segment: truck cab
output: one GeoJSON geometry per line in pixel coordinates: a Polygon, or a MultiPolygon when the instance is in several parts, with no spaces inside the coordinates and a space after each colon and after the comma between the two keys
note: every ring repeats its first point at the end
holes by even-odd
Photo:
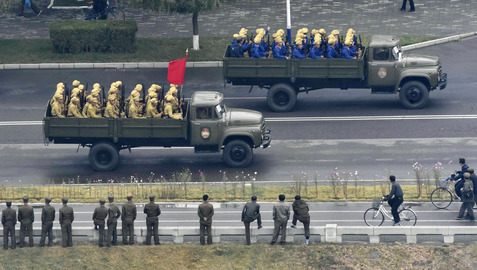
{"type": "Polygon", "coordinates": [[[372,93],[395,93],[399,92],[401,102],[407,109],[419,109],[423,107],[427,104],[429,97],[429,91],[433,90],[437,88],[444,89],[447,84],[446,74],[442,74],[442,66],[438,57],[412,54],[404,54],[401,48],[399,38],[391,35],[372,35],[370,40],[366,55],[368,86],[372,89],[372,93]]]}

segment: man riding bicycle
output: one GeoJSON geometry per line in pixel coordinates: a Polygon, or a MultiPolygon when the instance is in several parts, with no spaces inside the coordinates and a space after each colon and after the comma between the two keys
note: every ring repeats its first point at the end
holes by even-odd
{"type": "Polygon", "coordinates": [[[106,12],[105,12],[108,5],[107,0],[94,0],[91,2],[90,0],[89,4],[93,4],[93,13],[89,19],[99,19],[103,20],[107,18],[106,16],[106,12]]]}
{"type": "Polygon", "coordinates": [[[392,174],[389,178],[391,182],[392,186],[392,188],[390,194],[385,197],[387,197],[388,203],[391,207],[391,211],[394,219],[394,223],[393,226],[398,225],[400,226],[399,221],[400,223],[400,218],[397,210],[399,207],[403,202],[403,194],[404,196],[402,189],[399,184],[399,183],[396,182],[396,177],[392,174]]]}
{"type": "Polygon", "coordinates": [[[462,193],[461,188],[463,187],[464,183],[464,173],[466,173],[469,168],[469,166],[465,164],[466,162],[464,158],[459,158],[459,163],[461,167],[461,171],[456,171],[456,175],[452,178],[452,180],[457,181],[455,185],[455,191],[457,196],[462,199],[462,193]]]}

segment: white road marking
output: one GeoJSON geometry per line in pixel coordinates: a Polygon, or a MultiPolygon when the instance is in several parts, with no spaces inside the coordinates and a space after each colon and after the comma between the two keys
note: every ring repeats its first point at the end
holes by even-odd
{"type": "MultiPolygon", "coordinates": [[[[331,117],[274,117],[264,118],[268,122],[323,122],[332,121],[336,122],[341,121],[378,121],[401,120],[452,120],[473,119],[477,119],[477,115],[403,115],[399,116],[353,116],[331,117]]],[[[33,126],[42,125],[43,121],[0,121],[0,126],[33,126]]]]}

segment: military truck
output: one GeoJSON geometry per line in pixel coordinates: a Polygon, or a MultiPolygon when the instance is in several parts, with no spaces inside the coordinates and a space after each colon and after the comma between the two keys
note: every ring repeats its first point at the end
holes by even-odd
{"type": "Polygon", "coordinates": [[[223,104],[223,94],[216,92],[203,91],[194,93],[189,101],[185,101],[183,105],[183,120],[160,118],[117,118],[63,118],[51,117],[51,110],[47,109],[43,124],[45,141],[57,144],[78,144],[84,147],[90,147],[89,156],[89,162],[93,169],[99,171],[111,171],[118,165],[120,150],[146,146],[175,147],[194,147],[195,153],[206,153],[223,151],[223,158],[226,164],[231,167],[245,167],[251,163],[253,156],[253,149],[261,146],[266,149],[271,143],[271,131],[266,129],[263,115],[259,112],[244,109],[230,108],[223,104]]]}
{"type": "Polygon", "coordinates": [[[420,109],[426,106],[429,100],[429,92],[437,88],[444,89],[447,84],[447,74],[443,73],[441,64],[438,57],[408,54],[404,55],[399,43],[399,38],[391,35],[374,35],[370,37],[369,46],[363,48],[363,56],[359,59],[280,59],[266,58],[258,59],[230,57],[230,46],[227,47],[223,60],[223,75],[225,82],[234,85],[251,85],[250,92],[254,86],[268,89],[267,98],[267,103],[270,109],[277,112],[287,112],[294,108],[299,93],[326,88],[338,88],[344,90],[351,88],[370,88],[372,94],[395,94],[399,92],[400,103],[407,109],[420,109]]]}

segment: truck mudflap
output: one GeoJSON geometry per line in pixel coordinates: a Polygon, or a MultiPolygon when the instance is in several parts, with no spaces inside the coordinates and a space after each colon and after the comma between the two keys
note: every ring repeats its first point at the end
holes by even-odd
{"type": "Polygon", "coordinates": [[[438,86],[440,90],[442,90],[446,88],[447,84],[447,74],[445,73],[444,72],[441,76],[440,80],[438,80],[438,86]]]}
{"type": "Polygon", "coordinates": [[[271,137],[271,131],[268,129],[267,129],[264,134],[262,140],[262,146],[264,149],[270,146],[271,140],[272,140],[271,137]]]}

